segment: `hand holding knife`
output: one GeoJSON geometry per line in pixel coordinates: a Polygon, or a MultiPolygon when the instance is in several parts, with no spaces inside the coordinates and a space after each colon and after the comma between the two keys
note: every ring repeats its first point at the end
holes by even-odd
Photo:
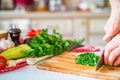
{"type": "Polygon", "coordinates": [[[103,51],[100,58],[96,67],[96,71],[98,71],[104,64],[104,54],[105,50],[103,50],[103,51]]]}

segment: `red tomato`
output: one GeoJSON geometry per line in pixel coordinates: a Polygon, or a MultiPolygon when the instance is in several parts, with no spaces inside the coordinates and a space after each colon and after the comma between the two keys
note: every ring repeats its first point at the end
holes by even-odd
{"type": "Polygon", "coordinates": [[[36,30],[36,35],[40,33],[42,31],[39,29],[36,30]]]}
{"type": "Polygon", "coordinates": [[[36,32],[32,32],[31,31],[30,36],[35,36],[36,34],[36,32]]]}
{"type": "Polygon", "coordinates": [[[31,32],[27,32],[26,36],[30,36],[31,34],[31,32]]]}
{"type": "Polygon", "coordinates": [[[2,69],[6,66],[7,62],[7,60],[2,56],[0,56],[0,69],[2,69]]]}
{"type": "Polygon", "coordinates": [[[31,28],[30,31],[31,32],[35,32],[35,30],[31,28]]]}
{"type": "Polygon", "coordinates": [[[19,41],[22,45],[23,39],[22,38],[19,38],[19,41]]]}
{"type": "Polygon", "coordinates": [[[27,32],[26,36],[30,37],[34,37],[38,34],[40,34],[41,30],[42,29],[35,29],[37,30],[33,29],[31,29],[27,32]]]}

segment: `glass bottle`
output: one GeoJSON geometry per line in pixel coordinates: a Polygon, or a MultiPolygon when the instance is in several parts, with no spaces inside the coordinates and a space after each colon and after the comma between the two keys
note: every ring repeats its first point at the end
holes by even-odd
{"type": "Polygon", "coordinates": [[[15,25],[12,25],[12,29],[11,27],[8,32],[10,35],[12,41],[14,42],[15,46],[21,45],[20,44],[19,39],[21,31],[18,27],[17,29],[15,25]]]}

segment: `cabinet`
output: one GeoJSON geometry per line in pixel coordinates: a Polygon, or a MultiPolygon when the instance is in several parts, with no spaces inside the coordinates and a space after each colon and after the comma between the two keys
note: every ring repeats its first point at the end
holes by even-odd
{"type": "Polygon", "coordinates": [[[106,45],[105,44],[104,40],[103,42],[104,32],[104,27],[107,21],[107,18],[101,18],[103,19],[96,18],[98,19],[90,19],[90,24],[89,28],[90,26],[89,31],[89,43],[92,44],[102,46],[106,45]]]}
{"type": "Polygon", "coordinates": [[[85,43],[86,45],[88,41],[87,37],[88,39],[87,35],[88,37],[87,32],[87,20],[86,19],[82,19],[76,18],[78,19],[74,19],[73,22],[73,27],[74,25],[73,30],[73,34],[74,38],[73,36],[74,39],[83,38],[85,39],[85,43]]]}
{"type": "Polygon", "coordinates": [[[0,18],[0,29],[10,30],[8,29],[10,29],[12,24],[15,24],[16,26],[16,27],[20,28],[22,32],[21,33],[22,37],[24,37],[23,34],[24,36],[29,29],[30,24],[30,20],[28,19],[7,19],[1,20],[0,18]]]}
{"type": "Polygon", "coordinates": [[[31,27],[34,28],[39,28],[43,29],[44,28],[48,28],[49,32],[50,34],[54,28],[55,29],[62,34],[64,39],[72,39],[73,38],[72,29],[72,20],[70,19],[42,19],[36,20],[37,19],[33,20],[32,21],[31,27]]]}
{"type": "Polygon", "coordinates": [[[74,28],[73,29],[73,35],[74,37],[72,38],[85,38],[85,44],[92,45],[100,46],[104,46],[105,44],[104,40],[103,42],[104,31],[104,27],[106,23],[107,19],[108,18],[101,18],[103,19],[99,18],[84,18],[86,19],[82,18],[77,18],[73,20],[73,24],[74,28]]]}
{"type": "Polygon", "coordinates": [[[3,14],[5,13],[0,13],[0,29],[8,29],[10,24],[13,23],[17,24],[17,27],[21,28],[22,32],[23,30],[22,36],[26,32],[31,28],[39,28],[43,29],[44,28],[48,28],[49,32],[50,34],[54,28],[55,29],[62,34],[64,39],[72,39],[85,38],[85,43],[83,44],[89,45],[104,46],[105,44],[106,43],[102,40],[104,35],[104,27],[107,20],[109,16],[109,14],[105,13],[89,13],[71,12],[62,12],[64,13],[59,12],[53,13],[46,12],[44,13],[37,12],[33,13],[21,13],[23,14],[15,13],[9,13],[3,14]]]}
{"type": "Polygon", "coordinates": [[[90,19],[90,33],[94,33],[92,34],[96,33],[99,34],[104,33],[104,27],[106,23],[107,19],[108,18],[104,18],[100,19],[99,18],[95,19],[90,19]]]}

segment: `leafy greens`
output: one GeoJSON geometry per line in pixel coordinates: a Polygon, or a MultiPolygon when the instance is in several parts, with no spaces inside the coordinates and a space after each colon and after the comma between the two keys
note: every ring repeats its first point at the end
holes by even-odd
{"type": "Polygon", "coordinates": [[[28,44],[30,46],[31,46],[32,49],[28,50],[24,50],[23,52],[27,54],[28,54],[29,57],[39,56],[40,58],[40,56],[51,55],[55,56],[60,54],[64,51],[69,49],[71,46],[72,45],[77,43],[82,44],[82,43],[84,40],[85,39],[71,40],[63,40],[62,35],[59,33],[55,31],[57,30],[53,30],[52,34],[48,34],[48,29],[43,29],[41,33],[36,36],[37,37],[32,38],[28,44]]]}

